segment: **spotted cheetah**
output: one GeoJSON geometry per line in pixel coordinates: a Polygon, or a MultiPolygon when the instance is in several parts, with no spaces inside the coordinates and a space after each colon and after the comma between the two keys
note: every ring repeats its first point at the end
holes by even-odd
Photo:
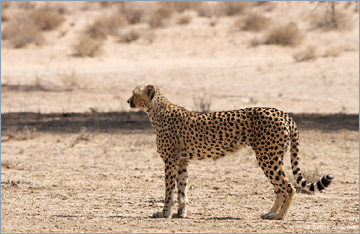
{"type": "Polygon", "coordinates": [[[157,150],[165,164],[165,197],[163,211],[152,214],[154,218],[169,218],[174,200],[175,181],[178,189],[178,212],[171,217],[176,218],[182,218],[186,217],[188,174],[187,167],[190,160],[201,160],[209,158],[217,159],[244,146],[249,146],[254,150],[258,164],[273,186],[276,197],[275,203],[269,212],[261,215],[263,219],[279,220],[285,217],[295,193],[295,189],[285,175],[283,165],[283,157],[290,143],[292,173],[296,178],[296,182],[305,190],[311,192],[320,191],[329,186],[333,179],[333,175],[325,175],[317,183],[308,183],[302,176],[299,165],[299,133],[295,123],[289,115],[277,109],[257,107],[237,110],[202,114],[188,111],[182,107],[171,103],[163,96],[158,87],[151,85],[139,86],[134,89],[132,95],[127,101],[131,108],[141,109],[147,113],[151,123],[157,134],[156,144],[157,150]]]}

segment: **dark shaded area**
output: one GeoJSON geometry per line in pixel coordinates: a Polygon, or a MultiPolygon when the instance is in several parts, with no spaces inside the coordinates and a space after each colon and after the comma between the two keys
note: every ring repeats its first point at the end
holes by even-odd
{"type": "MultiPolygon", "coordinates": [[[[26,127],[35,128],[40,132],[67,133],[78,133],[84,126],[88,131],[113,133],[120,132],[124,133],[138,130],[142,132],[150,133],[154,132],[147,116],[144,112],[118,112],[96,113],[54,113],[46,114],[25,112],[23,113],[5,113],[1,115],[1,131],[12,130],[20,130],[26,127]]],[[[309,129],[314,129],[324,131],[335,131],[342,130],[359,131],[359,118],[358,114],[298,114],[290,113],[300,130],[309,129]]]]}
{"type": "Polygon", "coordinates": [[[359,114],[345,114],[341,113],[333,114],[325,114],[303,113],[288,113],[294,120],[298,126],[299,130],[304,129],[313,129],[320,130],[326,132],[342,130],[359,131],[359,114]]]}

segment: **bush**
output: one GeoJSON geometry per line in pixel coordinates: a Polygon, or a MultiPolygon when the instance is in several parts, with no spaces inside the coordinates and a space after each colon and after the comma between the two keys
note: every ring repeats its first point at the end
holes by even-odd
{"type": "Polygon", "coordinates": [[[163,1],[158,3],[158,5],[161,7],[167,8],[171,11],[175,11],[180,13],[185,11],[188,10],[197,10],[202,6],[203,2],[199,1],[163,1]]]}
{"type": "Polygon", "coordinates": [[[248,1],[220,1],[222,2],[217,2],[217,5],[218,11],[220,15],[231,16],[243,13],[249,8],[254,5],[254,2],[248,1]]]}
{"type": "Polygon", "coordinates": [[[270,19],[267,18],[257,13],[249,13],[246,17],[237,19],[234,23],[234,27],[236,30],[253,31],[260,31],[266,27],[268,26],[270,19]]]}
{"type": "Polygon", "coordinates": [[[64,21],[64,17],[59,13],[56,11],[49,9],[37,9],[32,12],[30,16],[32,21],[42,30],[45,31],[49,31],[54,29],[60,25],[64,21]]]}
{"type": "Polygon", "coordinates": [[[112,35],[116,35],[117,31],[122,27],[127,24],[125,19],[123,16],[119,15],[115,15],[105,18],[102,17],[97,19],[94,23],[90,25],[85,29],[85,33],[89,36],[94,39],[106,39],[108,34],[112,35]]]}
{"type": "Polygon", "coordinates": [[[119,36],[119,42],[125,43],[129,43],[135,41],[139,39],[140,35],[138,31],[134,29],[129,29],[131,30],[127,30],[119,33],[118,38],[119,36]]]}
{"type": "Polygon", "coordinates": [[[335,8],[336,5],[335,2],[329,2],[328,6],[328,9],[312,16],[310,20],[311,25],[315,28],[321,29],[326,31],[331,30],[344,30],[351,29],[353,26],[352,22],[349,16],[344,12],[335,8]]]}
{"type": "Polygon", "coordinates": [[[183,25],[188,24],[191,20],[192,19],[191,16],[187,15],[184,15],[180,16],[180,17],[177,22],[178,24],[182,24],[183,25]]]}
{"type": "Polygon", "coordinates": [[[164,20],[170,18],[172,14],[172,12],[169,8],[163,7],[157,7],[151,11],[148,23],[151,28],[156,28],[164,26],[164,20]]]}
{"type": "Polygon", "coordinates": [[[294,54],[293,57],[294,58],[296,62],[300,62],[312,60],[316,59],[317,56],[316,55],[315,47],[311,46],[308,47],[294,54]]]}
{"type": "Polygon", "coordinates": [[[21,19],[23,20],[15,20],[14,22],[10,22],[4,28],[2,32],[1,37],[3,40],[8,40],[12,47],[17,48],[22,48],[26,46],[31,43],[38,45],[42,45],[44,42],[44,37],[42,33],[35,24],[31,21],[27,21],[26,19],[21,19]]]}
{"type": "Polygon", "coordinates": [[[129,24],[135,24],[140,23],[144,15],[144,11],[143,6],[135,2],[119,2],[119,10],[121,15],[123,15],[129,24]]]}
{"type": "Polygon", "coordinates": [[[75,56],[84,57],[93,57],[101,55],[103,52],[102,45],[103,47],[103,42],[100,40],[93,39],[86,35],[81,35],[77,43],[73,45],[73,48],[75,52],[74,54],[75,56]]]}
{"type": "Polygon", "coordinates": [[[264,43],[267,44],[273,44],[287,46],[296,46],[300,44],[303,41],[304,37],[302,33],[300,31],[295,23],[290,23],[284,26],[280,26],[272,28],[267,34],[264,43]]]}

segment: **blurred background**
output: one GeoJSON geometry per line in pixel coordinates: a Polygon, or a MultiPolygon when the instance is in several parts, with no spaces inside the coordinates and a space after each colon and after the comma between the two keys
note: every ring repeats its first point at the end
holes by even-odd
{"type": "Polygon", "coordinates": [[[1,109],[2,113],[11,112],[98,112],[129,111],[126,101],[135,86],[147,84],[157,85],[170,101],[195,111],[212,111],[238,109],[253,106],[273,106],[288,112],[325,113],[358,113],[359,85],[359,16],[358,2],[34,2],[2,2],[1,7],[1,109]]]}

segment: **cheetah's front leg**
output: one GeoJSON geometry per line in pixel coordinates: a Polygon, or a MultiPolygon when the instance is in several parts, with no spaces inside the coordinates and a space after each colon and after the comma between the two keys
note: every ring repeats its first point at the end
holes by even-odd
{"type": "Polygon", "coordinates": [[[169,218],[170,216],[172,206],[174,202],[174,198],[173,198],[175,186],[176,171],[177,167],[176,163],[172,160],[166,159],[165,162],[165,195],[164,206],[162,212],[157,212],[153,214],[153,218],[169,218]]]}

